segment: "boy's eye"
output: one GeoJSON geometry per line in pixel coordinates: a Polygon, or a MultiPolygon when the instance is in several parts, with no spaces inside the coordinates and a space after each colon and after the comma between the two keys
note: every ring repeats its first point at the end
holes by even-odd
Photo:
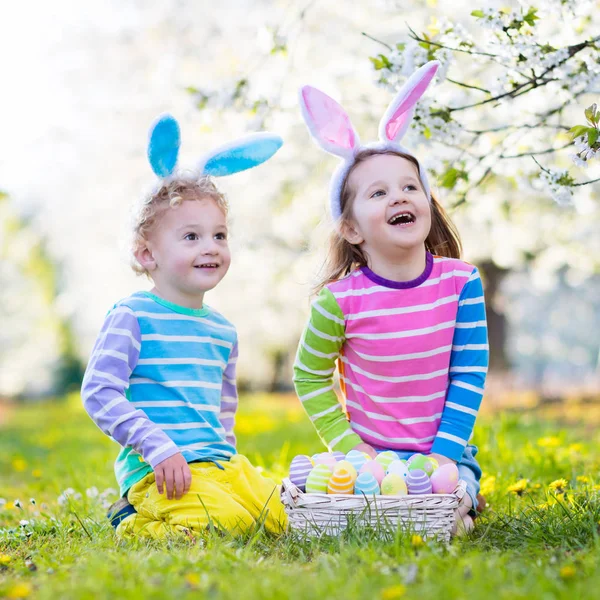
{"type": "Polygon", "coordinates": [[[385,191],[380,189],[378,190],[376,190],[371,196],[371,198],[378,197],[381,195],[385,195],[385,191]]]}
{"type": "Polygon", "coordinates": [[[198,240],[198,237],[196,233],[189,232],[191,233],[187,233],[184,237],[185,240],[192,241],[198,240]]]}

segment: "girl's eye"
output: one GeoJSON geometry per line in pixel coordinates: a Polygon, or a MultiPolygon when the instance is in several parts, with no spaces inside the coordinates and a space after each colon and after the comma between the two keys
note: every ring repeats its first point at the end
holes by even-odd
{"type": "Polygon", "coordinates": [[[416,186],[410,184],[406,186],[405,186],[404,190],[409,189],[409,191],[415,191],[417,190],[416,186]]]}
{"type": "Polygon", "coordinates": [[[215,239],[220,240],[225,240],[227,239],[227,235],[224,233],[219,233],[215,235],[215,239]]]}
{"type": "Polygon", "coordinates": [[[378,197],[381,195],[385,195],[385,191],[383,190],[377,190],[370,196],[371,198],[378,197]]]}
{"type": "Polygon", "coordinates": [[[195,241],[199,239],[197,235],[198,234],[193,233],[189,232],[191,233],[187,233],[184,237],[185,240],[191,241],[195,241]]]}

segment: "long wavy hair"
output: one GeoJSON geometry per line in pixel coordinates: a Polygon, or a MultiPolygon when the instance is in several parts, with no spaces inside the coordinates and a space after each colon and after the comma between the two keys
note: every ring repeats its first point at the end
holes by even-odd
{"type": "MultiPolygon", "coordinates": [[[[328,255],[321,271],[318,283],[315,287],[315,292],[319,291],[327,284],[342,278],[357,268],[367,265],[367,256],[359,245],[352,244],[345,239],[341,233],[343,224],[349,224],[352,218],[352,209],[355,192],[348,183],[351,174],[357,166],[372,156],[381,154],[398,156],[407,160],[414,164],[419,173],[419,163],[413,156],[392,150],[367,149],[358,153],[355,158],[355,162],[348,172],[343,182],[341,193],[341,216],[337,225],[330,237],[328,255]]],[[[435,255],[456,258],[461,258],[462,247],[458,231],[441,205],[432,194],[431,199],[431,229],[425,241],[426,250],[435,255]]]]}

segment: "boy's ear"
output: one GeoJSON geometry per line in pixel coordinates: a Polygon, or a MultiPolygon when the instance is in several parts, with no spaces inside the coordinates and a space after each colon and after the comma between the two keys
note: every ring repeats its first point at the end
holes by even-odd
{"type": "Polygon", "coordinates": [[[152,252],[152,249],[148,241],[145,241],[135,250],[134,255],[139,264],[149,272],[156,270],[157,264],[152,252]]]}
{"type": "Polygon", "coordinates": [[[351,244],[354,245],[358,245],[362,243],[364,239],[353,222],[343,221],[340,225],[340,232],[343,238],[351,244]]]}

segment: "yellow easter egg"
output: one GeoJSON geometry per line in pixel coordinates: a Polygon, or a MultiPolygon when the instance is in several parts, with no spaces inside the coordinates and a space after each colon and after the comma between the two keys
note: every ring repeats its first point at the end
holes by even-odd
{"type": "Polygon", "coordinates": [[[354,488],[354,481],[349,471],[343,468],[338,467],[329,480],[327,491],[328,494],[347,494],[345,495],[353,494],[354,488]]]}
{"type": "Polygon", "coordinates": [[[341,460],[343,461],[338,462],[335,471],[339,469],[344,469],[350,473],[353,482],[356,480],[357,476],[357,471],[354,466],[350,462],[346,460],[341,460]]]}
{"type": "Polygon", "coordinates": [[[393,473],[385,476],[381,484],[381,495],[407,495],[408,492],[405,480],[398,474],[393,473]]]}

